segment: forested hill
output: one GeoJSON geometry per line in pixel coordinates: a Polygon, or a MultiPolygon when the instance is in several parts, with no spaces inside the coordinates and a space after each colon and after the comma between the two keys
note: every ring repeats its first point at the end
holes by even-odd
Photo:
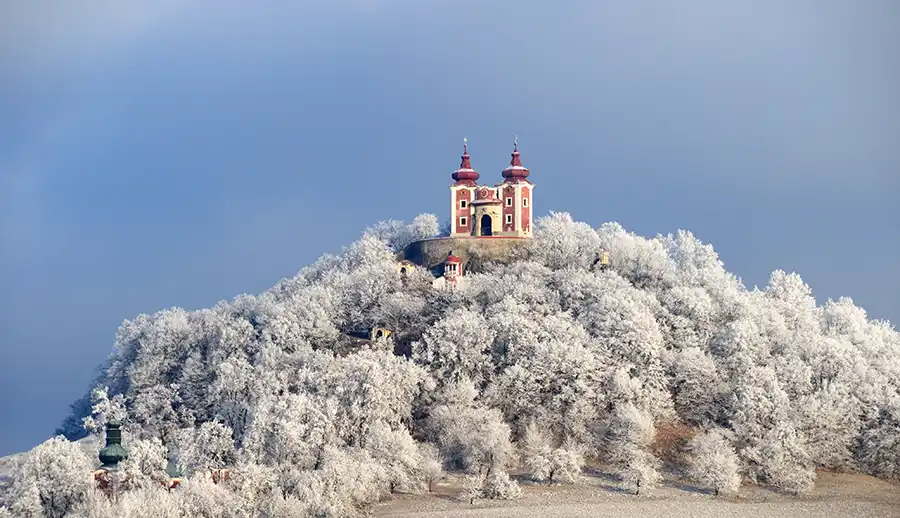
{"type": "MultiPolygon", "coordinates": [[[[429,272],[415,271],[402,281],[394,257],[407,243],[437,234],[437,218],[423,214],[408,225],[391,221],[374,226],[338,256],[327,255],[261,295],[244,295],[201,311],[171,309],[125,321],[116,334],[115,350],[89,398],[76,405],[63,430],[75,436],[83,424],[98,432],[109,418],[125,419],[129,448],[152,459],[171,458],[191,473],[226,465],[251,476],[216,498],[247,509],[283,505],[340,515],[361,508],[399,488],[417,489],[443,468],[478,473],[481,496],[512,497],[518,489],[503,471],[518,464],[538,478],[576,476],[586,456],[606,465],[637,488],[653,487],[664,456],[674,453],[660,446],[661,430],[681,430],[693,478],[720,491],[734,490],[741,481],[771,485],[800,493],[814,485],[816,468],[857,470],[887,478],[900,478],[900,336],[887,322],[873,321],[848,298],[817,306],[809,288],[798,275],[775,270],[766,288],[750,290],[724,268],[713,249],[686,232],[646,239],[609,222],[596,229],[559,212],[538,221],[533,242],[517,261],[489,266],[455,291],[435,290],[429,272]],[[347,334],[380,325],[396,331],[389,340],[350,345],[347,334]],[[592,268],[596,250],[608,250],[611,268],[602,271],[592,268]]],[[[10,502],[26,498],[29,482],[24,474],[10,489],[10,502]]],[[[135,480],[150,473],[135,467],[135,480]]]]}

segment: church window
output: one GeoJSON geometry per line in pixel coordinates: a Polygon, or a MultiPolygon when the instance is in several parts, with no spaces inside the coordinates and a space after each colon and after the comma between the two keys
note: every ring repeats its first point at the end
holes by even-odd
{"type": "Polygon", "coordinates": [[[506,206],[512,206],[512,201],[513,201],[511,197],[507,197],[506,200],[506,206]]]}
{"type": "Polygon", "coordinates": [[[523,207],[528,207],[528,198],[523,198],[523,207]]]}
{"type": "Polygon", "coordinates": [[[510,214],[506,214],[506,222],[507,224],[511,224],[512,222],[512,215],[510,214]]]}
{"type": "Polygon", "coordinates": [[[467,207],[467,200],[460,200],[460,208],[464,208],[463,209],[467,207]]]}
{"type": "Polygon", "coordinates": [[[465,217],[460,217],[460,226],[466,226],[467,224],[467,218],[465,217]]]}

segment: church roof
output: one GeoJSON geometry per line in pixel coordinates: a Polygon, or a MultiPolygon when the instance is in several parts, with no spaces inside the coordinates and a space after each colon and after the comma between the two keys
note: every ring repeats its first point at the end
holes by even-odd
{"type": "Polygon", "coordinates": [[[106,446],[100,450],[98,455],[104,469],[113,469],[122,461],[128,458],[128,453],[121,444],[121,425],[116,422],[108,422],[106,426],[106,446]]]}
{"type": "Polygon", "coordinates": [[[467,140],[464,138],[464,152],[461,158],[461,163],[459,168],[452,173],[452,177],[456,182],[458,184],[474,185],[481,175],[471,166],[469,154],[467,152],[467,140]]]}
{"type": "Polygon", "coordinates": [[[514,181],[521,181],[526,179],[530,173],[528,168],[523,167],[517,147],[517,137],[514,141],[514,150],[511,157],[510,165],[503,170],[502,175],[505,179],[514,181]]]}

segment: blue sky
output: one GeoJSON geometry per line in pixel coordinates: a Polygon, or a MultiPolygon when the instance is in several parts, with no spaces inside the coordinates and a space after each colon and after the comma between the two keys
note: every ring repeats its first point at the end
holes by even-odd
{"type": "Polygon", "coordinates": [[[0,283],[0,455],[29,448],[50,435],[108,353],[121,320],[173,306],[197,309],[244,292],[258,293],[326,252],[339,251],[372,222],[430,212],[446,219],[449,173],[458,165],[462,136],[468,136],[473,163],[485,180],[499,179],[516,133],[536,187],[535,212],[564,211],[595,226],[613,220],[644,236],[687,228],[714,246],[727,266],[749,285],[764,284],[773,268],[799,272],[820,301],[849,295],[873,317],[900,321],[900,29],[900,4],[893,0],[845,1],[452,2],[411,0],[302,2],[202,2],[34,1],[0,5],[0,283]],[[336,203],[343,210],[322,214],[336,203]]]}

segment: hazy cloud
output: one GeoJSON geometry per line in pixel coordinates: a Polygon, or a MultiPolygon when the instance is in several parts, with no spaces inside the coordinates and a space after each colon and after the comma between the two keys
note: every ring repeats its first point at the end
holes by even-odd
{"type": "Polygon", "coordinates": [[[4,2],[0,8],[0,61],[7,70],[19,74],[32,72],[43,67],[69,64],[74,60],[121,45],[142,36],[158,24],[179,13],[187,3],[174,0],[156,0],[152,2],[123,2],[115,0],[98,0],[63,2],[47,0],[33,0],[24,2],[4,2]]]}

